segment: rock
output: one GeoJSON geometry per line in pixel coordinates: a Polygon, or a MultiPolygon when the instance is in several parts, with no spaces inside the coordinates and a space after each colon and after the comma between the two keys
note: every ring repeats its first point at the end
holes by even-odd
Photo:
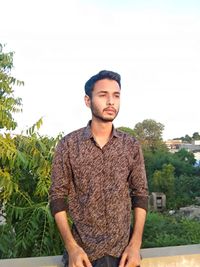
{"type": "Polygon", "coordinates": [[[191,219],[196,219],[200,220],[200,206],[192,206],[194,205],[191,206],[183,207],[179,209],[179,214],[182,215],[191,219]]]}
{"type": "Polygon", "coordinates": [[[171,215],[175,214],[176,211],[174,210],[169,210],[169,215],[171,215]]]}

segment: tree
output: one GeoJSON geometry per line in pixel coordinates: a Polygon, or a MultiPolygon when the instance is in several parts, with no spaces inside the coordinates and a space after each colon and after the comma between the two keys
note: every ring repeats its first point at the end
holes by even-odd
{"type": "Polygon", "coordinates": [[[194,176],[196,172],[196,167],[195,169],[194,164],[196,161],[193,154],[192,153],[185,150],[186,149],[181,149],[181,150],[171,155],[173,156],[170,158],[170,162],[175,168],[175,174],[178,178],[181,175],[194,176]]]}
{"type": "Polygon", "coordinates": [[[176,199],[175,204],[176,202],[176,208],[178,208],[196,203],[196,197],[200,197],[200,176],[194,176],[196,175],[191,176],[185,175],[183,174],[178,177],[175,178],[175,185],[176,199]]]}
{"type": "Polygon", "coordinates": [[[1,242],[0,245],[0,258],[19,257],[40,256],[57,254],[61,253],[61,241],[49,208],[48,199],[48,195],[50,184],[50,175],[51,165],[54,149],[60,137],[55,138],[41,137],[36,132],[32,132],[32,128],[37,128],[32,126],[28,132],[32,133],[25,136],[21,135],[16,135],[13,139],[10,135],[6,137],[12,146],[12,153],[4,153],[1,157],[1,163],[4,163],[4,169],[1,169],[0,176],[1,176],[0,185],[1,191],[0,196],[3,200],[5,204],[6,218],[6,224],[0,227],[1,242]]]}
{"type": "Polygon", "coordinates": [[[170,152],[158,149],[154,151],[148,150],[144,150],[144,155],[145,165],[148,181],[149,189],[150,191],[154,191],[153,183],[152,178],[153,180],[153,175],[156,170],[162,170],[163,165],[165,164],[169,164],[171,162],[170,158],[174,156],[170,153],[170,152]]]}
{"type": "Polygon", "coordinates": [[[183,142],[190,143],[192,142],[192,137],[187,134],[183,137],[178,138],[174,138],[174,140],[179,140],[179,139],[183,141],[183,142]]]}
{"type": "Polygon", "coordinates": [[[176,155],[180,160],[189,164],[190,165],[194,165],[196,161],[196,160],[193,153],[188,151],[185,149],[180,149],[179,151],[175,153],[175,157],[176,155]]]}
{"type": "Polygon", "coordinates": [[[173,203],[174,198],[175,194],[173,193],[175,193],[174,188],[175,190],[175,179],[174,172],[175,168],[170,164],[164,164],[162,168],[162,170],[156,170],[153,175],[153,183],[154,191],[161,192],[165,193],[167,198],[167,206],[169,207],[174,204],[173,203]]]}
{"type": "Polygon", "coordinates": [[[13,118],[12,114],[21,111],[21,98],[17,98],[14,96],[14,92],[13,88],[14,84],[19,86],[24,84],[23,82],[18,80],[11,75],[11,71],[13,67],[13,52],[5,53],[3,51],[3,45],[0,44],[0,129],[1,129],[5,128],[9,130],[12,129],[12,130],[16,128],[17,124],[13,118]]]}
{"type": "Polygon", "coordinates": [[[190,143],[191,143],[192,139],[192,137],[191,137],[187,134],[186,134],[183,141],[190,143]]]}
{"type": "Polygon", "coordinates": [[[192,139],[195,140],[200,140],[200,134],[198,132],[194,132],[192,136],[192,139]]]}
{"type": "Polygon", "coordinates": [[[117,129],[123,132],[127,133],[133,136],[135,136],[135,134],[133,130],[134,129],[132,129],[128,127],[122,127],[124,126],[120,127],[117,129]]]}
{"type": "Polygon", "coordinates": [[[21,99],[14,96],[14,92],[12,87],[15,85],[21,85],[24,83],[11,76],[11,71],[13,67],[13,52],[6,53],[5,54],[3,50],[4,46],[0,43],[0,197],[1,195],[0,202],[0,211],[1,211],[5,200],[2,196],[2,194],[6,195],[7,192],[2,184],[5,177],[9,179],[10,175],[6,166],[10,158],[16,153],[15,148],[13,144],[12,139],[9,134],[1,134],[1,130],[6,130],[15,129],[17,125],[13,117],[13,113],[20,111],[21,103],[21,99]]]}
{"type": "Polygon", "coordinates": [[[156,120],[149,119],[147,119],[142,122],[137,123],[134,128],[134,132],[136,136],[136,137],[140,142],[142,145],[144,149],[149,149],[154,151],[155,150],[159,148],[163,148],[166,149],[166,145],[164,143],[162,139],[162,134],[164,129],[164,125],[155,121],[156,120]]]}
{"type": "Polygon", "coordinates": [[[60,139],[61,135],[55,138],[51,138],[39,135],[37,131],[40,127],[42,123],[41,119],[37,122],[24,133],[20,135],[15,135],[11,132],[7,133],[6,130],[14,130],[17,124],[13,118],[13,113],[20,111],[21,103],[21,99],[15,97],[14,94],[13,86],[24,84],[11,76],[11,72],[13,65],[13,53],[3,53],[1,49],[0,56],[0,128],[5,132],[0,134],[0,206],[4,203],[6,223],[0,226],[0,258],[26,257],[31,256],[56,255],[61,253],[61,240],[53,218],[51,215],[48,202],[48,194],[50,183],[50,177],[51,163],[55,146],[60,139]]]}

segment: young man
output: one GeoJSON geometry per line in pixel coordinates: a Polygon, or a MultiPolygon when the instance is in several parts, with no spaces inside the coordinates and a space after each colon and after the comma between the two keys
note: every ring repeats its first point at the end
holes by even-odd
{"type": "Polygon", "coordinates": [[[74,267],[119,267],[134,267],[140,265],[140,250],[144,225],[146,216],[148,193],[144,162],[140,146],[137,141],[133,137],[114,128],[112,123],[119,111],[121,87],[120,75],[111,71],[102,71],[92,77],[85,83],[85,105],[91,109],[92,119],[85,128],[80,129],[69,134],[62,139],[58,145],[55,154],[52,169],[52,183],[50,191],[50,206],[63,240],[67,253],[65,266],[74,267]],[[131,208],[134,212],[134,224],[132,233],[130,233],[131,215],[131,208]],[[68,223],[68,213],[73,221],[72,231],[68,223]]]}

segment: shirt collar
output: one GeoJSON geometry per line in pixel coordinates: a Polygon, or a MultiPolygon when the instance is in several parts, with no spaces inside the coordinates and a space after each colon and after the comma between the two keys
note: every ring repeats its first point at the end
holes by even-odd
{"type": "Polygon", "coordinates": [[[90,120],[87,125],[84,129],[83,135],[84,139],[89,139],[93,138],[91,130],[91,120],[90,120]]]}
{"type": "MultiPolygon", "coordinates": [[[[93,136],[91,130],[91,120],[90,120],[87,125],[84,129],[83,135],[84,139],[89,139],[93,138],[93,136]]],[[[112,130],[112,134],[111,139],[114,135],[114,137],[119,137],[119,133],[118,132],[114,126],[113,124],[112,128],[113,126],[112,130]]]]}

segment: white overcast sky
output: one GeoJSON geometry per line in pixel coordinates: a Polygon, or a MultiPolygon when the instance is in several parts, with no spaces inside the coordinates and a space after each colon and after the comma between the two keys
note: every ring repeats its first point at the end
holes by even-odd
{"type": "Polygon", "coordinates": [[[40,133],[55,136],[61,132],[67,133],[86,125],[91,116],[83,101],[84,95],[84,84],[89,77],[103,69],[118,71],[122,77],[122,96],[120,113],[114,123],[116,127],[123,126],[134,128],[135,124],[146,119],[153,119],[165,125],[163,138],[166,139],[183,136],[187,134],[191,135],[196,131],[200,132],[199,106],[200,100],[200,0],[186,0],[72,0],[0,0],[0,42],[6,44],[6,51],[15,51],[13,76],[25,82],[25,86],[15,89],[15,95],[23,98],[23,113],[16,117],[19,125],[19,130],[26,129],[43,116],[43,124],[40,133]]]}

